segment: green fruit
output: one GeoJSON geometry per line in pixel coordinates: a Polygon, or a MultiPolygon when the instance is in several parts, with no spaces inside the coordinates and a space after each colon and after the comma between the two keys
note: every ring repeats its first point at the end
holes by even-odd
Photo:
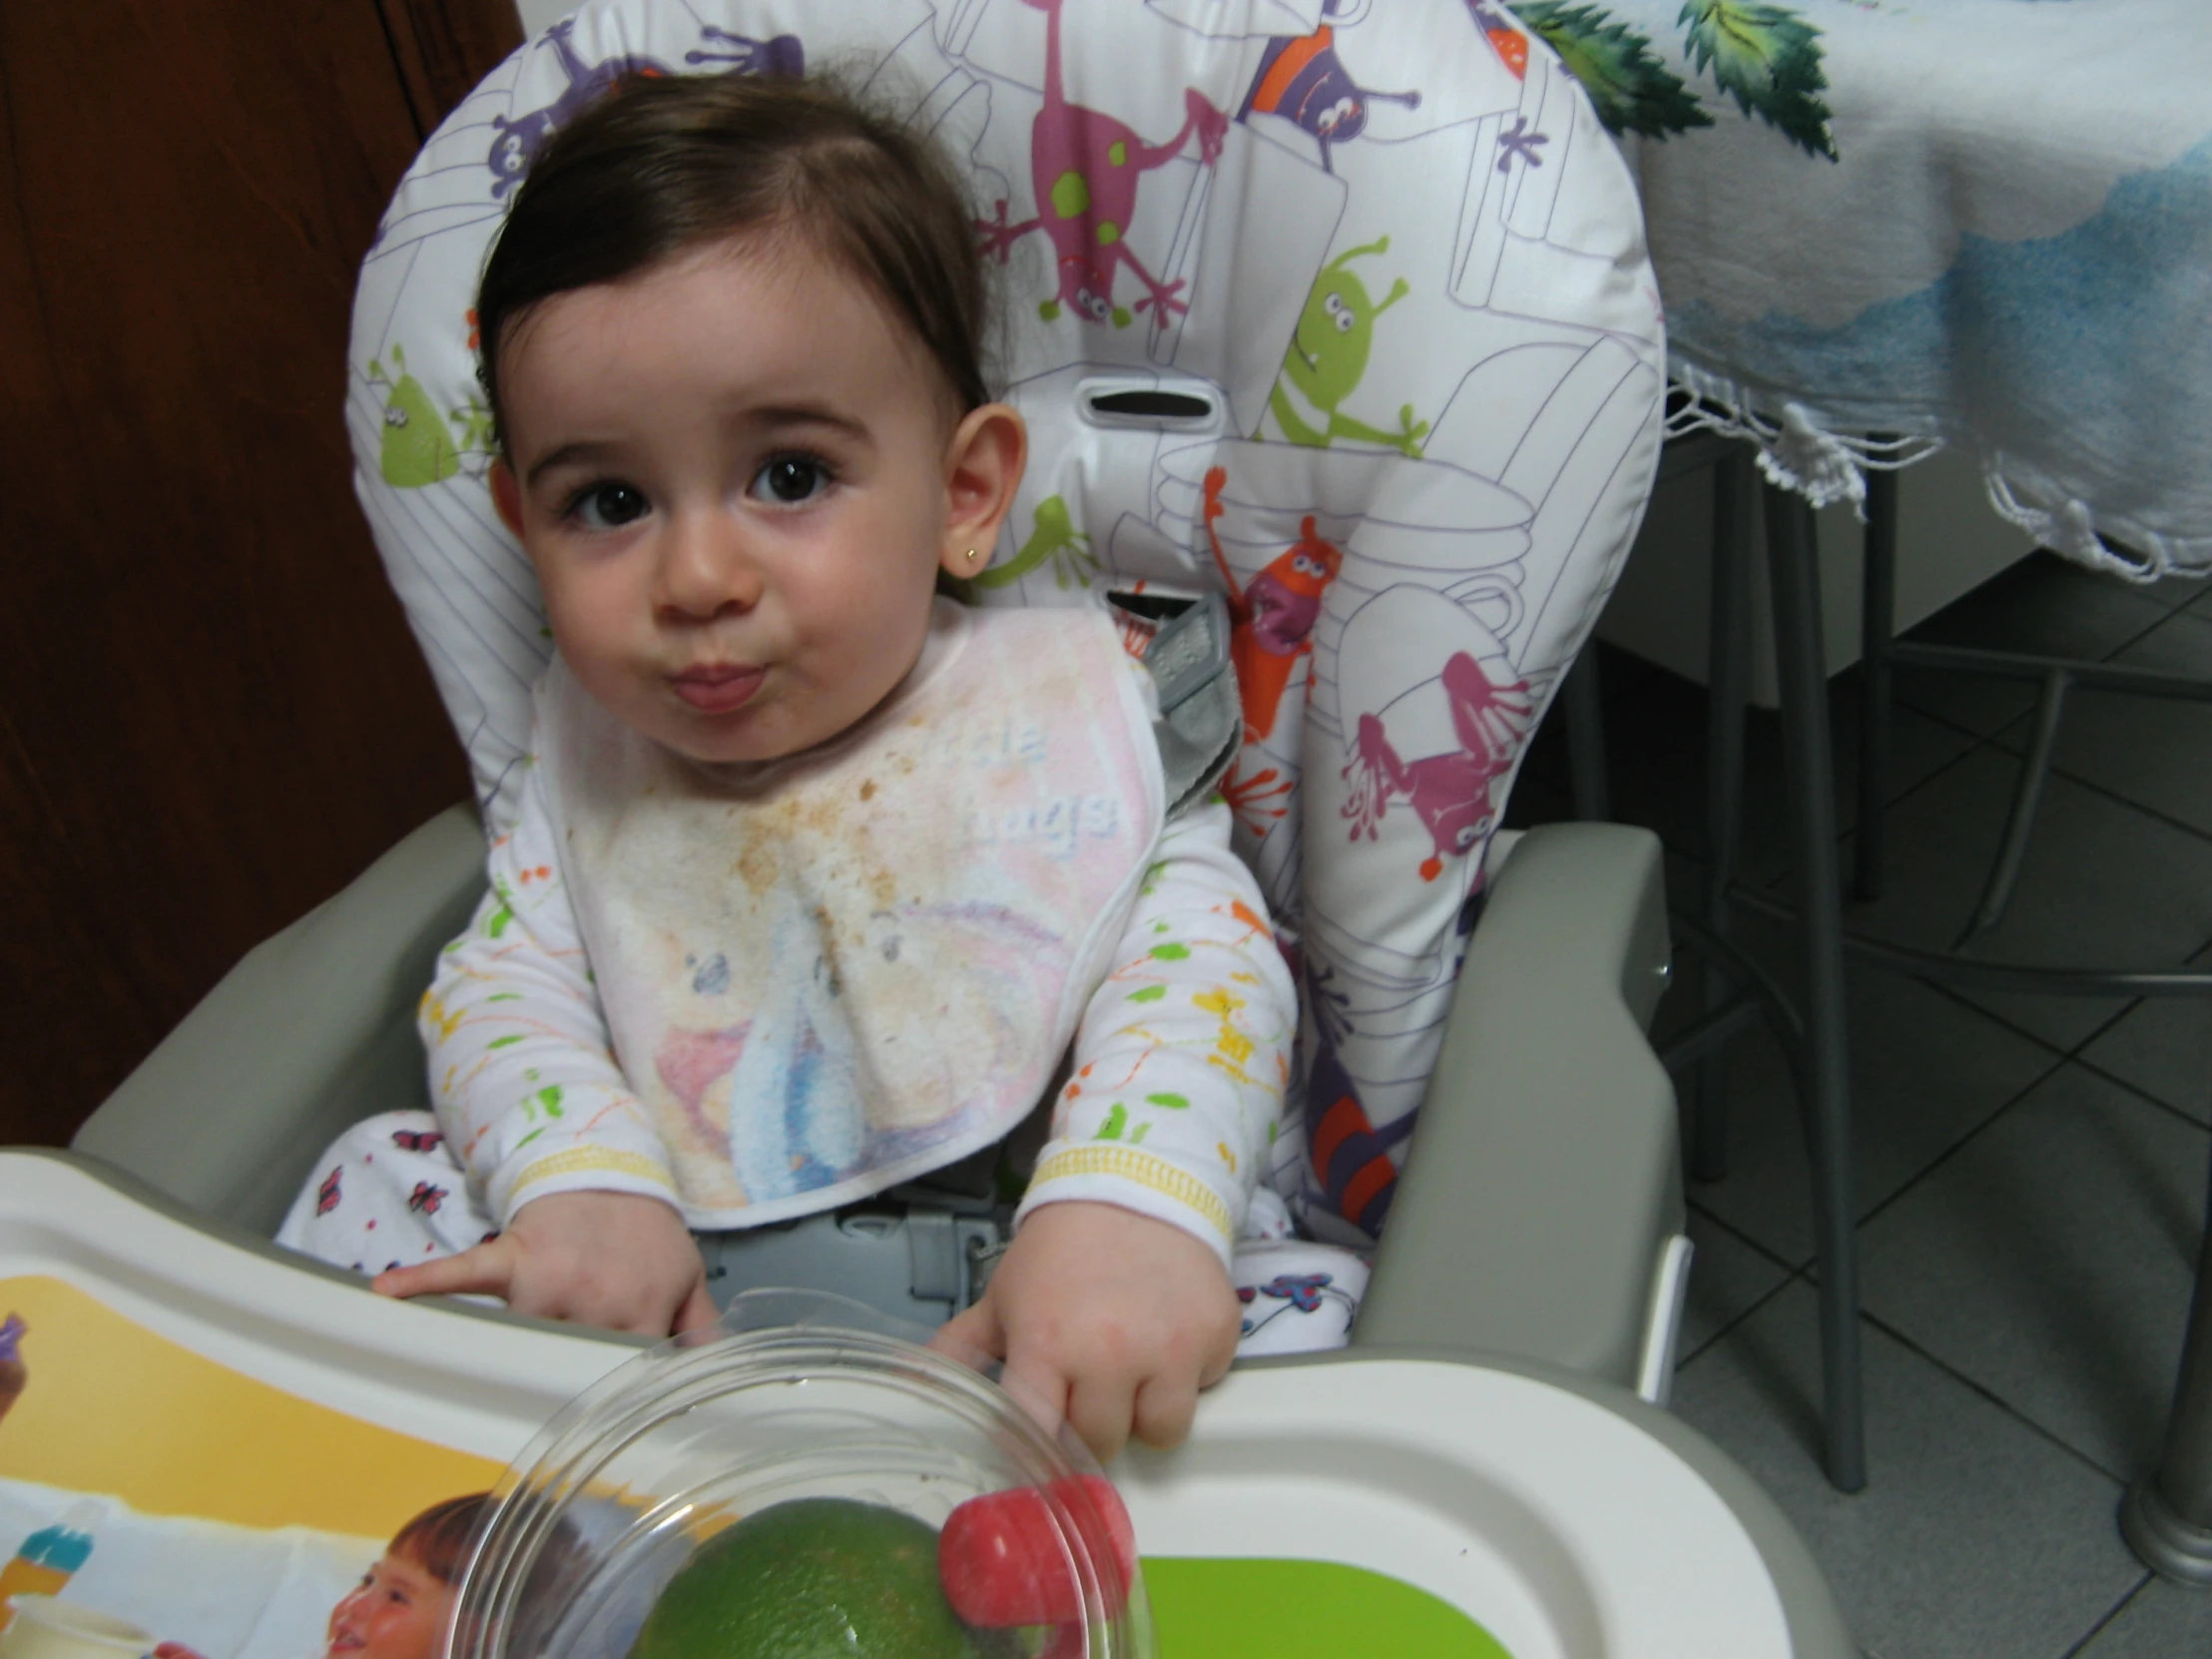
{"type": "Polygon", "coordinates": [[[630,1659],[980,1659],[984,1652],[952,1611],[938,1581],[936,1529],[896,1509],[847,1499],[820,1497],[784,1501],[751,1514],[708,1540],[662,1592],[631,1650],[630,1659]]]}

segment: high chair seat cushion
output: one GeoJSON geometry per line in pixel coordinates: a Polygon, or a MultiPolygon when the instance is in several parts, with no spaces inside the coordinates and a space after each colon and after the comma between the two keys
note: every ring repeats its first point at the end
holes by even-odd
{"type": "Polygon", "coordinates": [[[1033,461],[1002,540],[971,594],[986,605],[1080,603],[1106,586],[1228,593],[1247,741],[1224,787],[1310,1002],[1309,1039],[1273,1175],[1317,1230],[1359,1241],[1380,1228],[1444,1027],[1470,894],[1525,743],[1604,601],[1635,531],[1658,453],[1664,337],[1630,177],[1570,74],[1491,0],[599,0],[526,45],[452,112],[400,186],[363,267],[352,331],[348,408],[362,506],[468,752],[488,827],[509,823],[529,725],[529,689],[552,648],[528,561],[494,516],[484,480],[493,442],[474,373],[473,287],[501,215],[545,138],[624,74],[779,74],[831,64],[939,138],[971,177],[979,255],[1001,269],[1010,322],[1002,379],[1030,425],[1033,461]]]}

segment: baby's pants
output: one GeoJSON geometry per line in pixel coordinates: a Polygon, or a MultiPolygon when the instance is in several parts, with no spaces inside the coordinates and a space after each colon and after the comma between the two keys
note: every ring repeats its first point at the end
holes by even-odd
{"type": "MultiPolygon", "coordinates": [[[[436,1118],[428,1111],[402,1111],[373,1117],[350,1127],[325,1152],[276,1237],[277,1243],[322,1261],[365,1274],[458,1253],[497,1235],[444,1142],[436,1118]]],[[[1244,1310],[1240,1357],[1333,1349],[1345,1345],[1369,1274],[1365,1260],[1347,1249],[1296,1239],[1281,1201],[1265,1187],[1256,1195],[1246,1232],[1234,1254],[1231,1276],[1244,1310]]],[[[906,1254],[877,1248],[872,1262],[865,1235],[886,1207],[859,1206],[779,1229],[699,1236],[717,1303],[752,1288],[850,1289],[854,1270],[906,1276],[906,1254]]],[[[980,1211],[941,1218],[956,1260],[993,1261],[1004,1239],[1004,1222],[980,1211]]],[[[951,1273],[945,1280],[946,1313],[981,1293],[988,1271],[951,1273]]],[[[908,1213],[905,1228],[938,1227],[939,1217],[908,1213]]],[[[919,1321],[933,1305],[923,1300],[901,1314],[919,1321]]]]}

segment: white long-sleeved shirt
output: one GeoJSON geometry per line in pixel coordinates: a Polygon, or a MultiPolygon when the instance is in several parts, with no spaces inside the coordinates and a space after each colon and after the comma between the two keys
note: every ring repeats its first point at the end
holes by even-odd
{"type": "Polygon", "coordinates": [[[623,1190],[668,1199],[701,1229],[756,1225],[835,1206],[939,1167],[1002,1137],[1046,1091],[1072,1041],[1071,1067],[1021,1212],[1064,1198],[1108,1201],[1181,1226],[1229,1257],[1279,1112],[1296,1020],[1295,996],[1250,874],[1229,849],[1229,813],[1217,802],[1165,822],[1147,679],[1099,612],[972,612],[941,604],[921,663],[884,705],[829,746],[761,768],[714,769],[683,761],[618,725],[556,664],[539,692],[535,757],[514,830],[490,851],[491,890],[466,933],[447,948],[421,1010],[434,1099],[451,1144],[500,1226],[529,1199],[569,1190],[623,1190]]]}

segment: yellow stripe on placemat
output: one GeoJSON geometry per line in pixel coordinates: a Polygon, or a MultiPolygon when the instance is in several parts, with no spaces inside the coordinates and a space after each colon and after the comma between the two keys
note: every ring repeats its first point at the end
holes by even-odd
{"type": "Polygon", "coordinates": [[[28,1326],[19,1351],[28,1375],[23,1391],[0,1421],[0,1476],[121,1498],[141,1513],[193,1516],[263,1529],[294,1525],[357,1536],[386,1537],[433,1501],[492,1486],[502,1465],[354,1418],[203,1358],[147,1330],[76,1287],[49,1276],[0,1279],[0,1313],[17,1312],[28,1326]]]}
{"type": "Polygon", "coordinates": [[[1128,1180],[1165,1195],[1199,1213],[1228,1240],[1234,1236],[1228,1207],[1213,1189],[1181,1167],[1127,1145],[1091,1143],[1061,1151],[1039,1165],[1032,1176],[1032,1189],[1056,1178],[1103,1175],[1128,1180]]]}

